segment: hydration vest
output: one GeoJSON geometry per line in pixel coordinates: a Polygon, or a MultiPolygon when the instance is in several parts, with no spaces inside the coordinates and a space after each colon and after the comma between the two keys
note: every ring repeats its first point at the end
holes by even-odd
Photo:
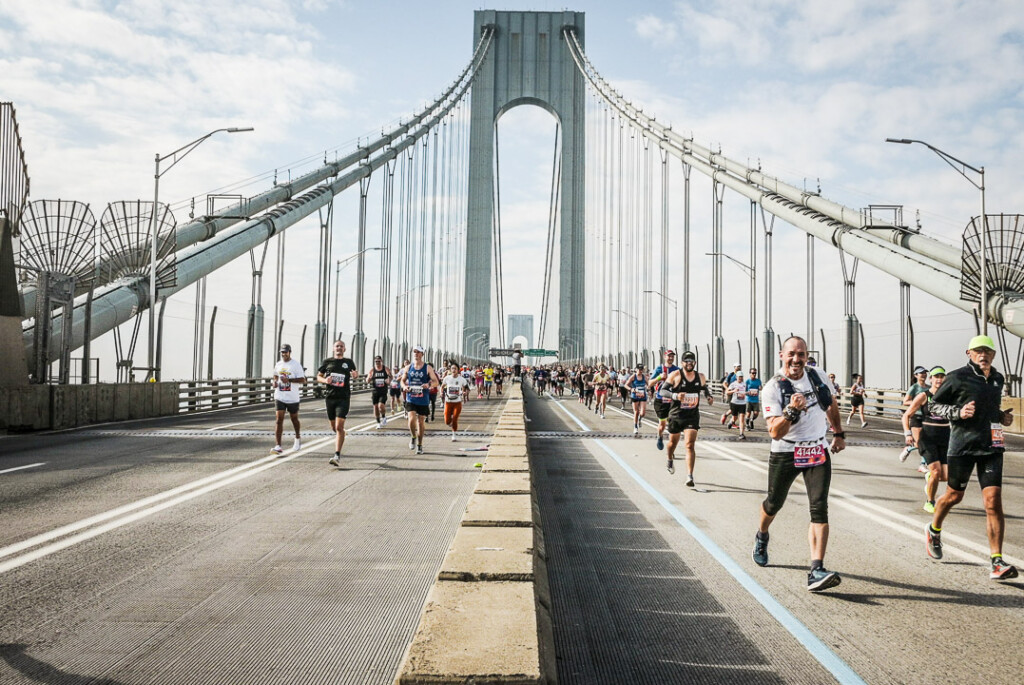
{"type": "MultiPolygon", "coordinates": [[[[823,411],[827,412],[832,403],[832,393],[828,386],[825,384],[814,369],[810,367],[805,367],[805,373],[807,373],[810,380],[819,405],[823,411]]],[[[791,381],[782,374],[776,374],[775,379],[779,386],[781,394],[781,406],[784,407],[788,406],[791,398],[796,392],[791,381]]]]}

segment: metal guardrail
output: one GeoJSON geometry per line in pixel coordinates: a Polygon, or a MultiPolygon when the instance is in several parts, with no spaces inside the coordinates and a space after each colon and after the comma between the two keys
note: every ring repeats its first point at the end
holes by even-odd
{"type": "MultiPolygon", "coordinates": [[[[205,411],[273,401],[273,387],[271,378],[251,378],[249,379],[225,379],[179,382],[179,413],[205,411]]],[[[320,397],[321,388],[313,378],[301,386],[300,394],[302,398],[311,398],[320,397]]],[[[356,392],[369,389],[365,379],[361,377],[352,382],[352,391],[356,392]]]]}

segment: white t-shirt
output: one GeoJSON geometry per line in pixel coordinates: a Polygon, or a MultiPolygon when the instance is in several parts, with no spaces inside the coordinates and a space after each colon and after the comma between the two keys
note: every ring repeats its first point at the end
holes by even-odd
{"type": "Polygon", "coordinates": [[[730,403],[739,405],[741,404],[745,404],[746,398],[746,387],[745,382],[737,380],[729,384],[729,390],[733,391],[730,397],[730,403]]]}
{"type": "Polygon", "coordinates": [[[444,401],[453,403],[458,402],[462,402],[462,393],[463,389],[469,387],[468,381],[462,375],[454,376],[449,374],[444,377],[441,382],[441,388],[444,395],[444,401]]]}
{"type": "Polygon", "coordinates": [[[296,403],[300,401],[300,384],[290,382],[295,379],[304,378],[305,371],[300,363],[293,358],[287,362],[280,360],[275,363],[273,374],[277,379],[274,390],[274,399],[286,403],[296,403]]]}
{"type": "MultiPolygon", "coordinates": [[[[816,373],[821,381],[828,387],[828,374],[817,368],[810,372],[806,367],[803,376],[799,379],[789,379],[793,386],[794,391],[803,393],[807,403],[807,409],[796,424],[792,426],[783,440],[771,440],[771,452],[793,453],[796,444],[807,446],[821,445],[828,446],[827,433],[828,424],[826,408],[821,408],[808,373],[816,373]]],[[[782,417],[784,407],[782,403],[781,390],[775,376],[783,374],[780,369],[765,385],[762,391],[762,399],[763,413],[765,417],[782,417]]]]}

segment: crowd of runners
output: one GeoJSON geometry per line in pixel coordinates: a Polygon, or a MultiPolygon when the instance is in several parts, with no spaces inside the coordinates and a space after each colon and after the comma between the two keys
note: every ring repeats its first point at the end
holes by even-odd
{"type": "MultiPolygon", "coordinates": [[[[756,367],[745,371],[739,363],[725,377],[713,382],[697,370],[696,354],[686,351],[677,362],[675,351],[665,350],[663,362],[650,371],[642,363],[619,369],[607,364],[546,365],[524,370],[517,355],[512,366],[447,363],[440,370],[425,361],[423,347],[413,347],[413,359],[389,368],[378,355],[366,374],[377,428],[384,428],[390,417],[407,419],[411,450],[422,455],[425,423],[435,420],[438,398],[453,441],[457,439],[460,413],[466,402],[500,397],[506,382],[530,380],[536,393],[560,399],[567,393],[603,420],[613,404],[633,419],[633,435],[638,437],[650,403],[657,419],[656,448],[666,451],[666,470],[674,475],[676,450],[682,441],[686,470],[685,486],[693,488],[701,404],[714,405],[716,396],[728,407],[718,419],[743,441],[761,417],[770,442],[767,493],[761,505],[752,558],[760,567],[768,564],[769,528],[798,476],[802,476],[809,504],[811,561],[807,589],[817,592],[840,584],[840,576],[823,565],[828,536],[828,495],[832,474],[832,457],[847,446],[838,402],[844,393],[833,375],[817,368],[802,337],[792,336],[781,345],[779,368],[763,382],[756,367]]],[[[926,551],[931,558],[942,559],[942,525],[951,508],[961,502],[974,470],[982,491],[991,557],[990,577],[999,581],[1017,577],[1017,569],[1001,558],[1005,523],[1001,495],[1004,442],[1003,428],[1013,422],[1012,411],[1000,409],[1005,379],[992,365],[996,343],[988,336],[975,336],[967,346],[967,365],[948,372],[943,366],[918,367],[903,402],[906,408],[902,417],[906,446],[898,455],[901,462],[917,451],[925,478],[925,510],[933,516],[926,532],[926,551]],[[942,496],[938,494],[940,483],[947,483],[942,496]]],[[[352,384],[359,374],[342,341],[335,342],[333,355],[317,368],[316,383],[323,384],[327,416],[335,436],[335,451],[329,464],[340,466],[352,384]]],[[[289,414],[295,433],[294,451],[300,449],[299,386],[306,382],[305,371],[291,356],[290,346],[282,345],[273,378],[277,425],[274,453],[281,455],[284,414],[289,414]]],[[[866,427],[864,376],[855,373],[849,386],[850,408],[845,424],[858,415],[861,427],[866,427]]]]}

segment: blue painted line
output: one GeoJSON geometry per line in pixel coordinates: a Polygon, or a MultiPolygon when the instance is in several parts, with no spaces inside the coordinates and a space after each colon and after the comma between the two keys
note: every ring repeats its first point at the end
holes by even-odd
{"type": "Polygon", "coordinates": [[[596,443],[607,453],[650,495],[710,554],[791,634],[807,649],[816,660],[834,676],[839,683],[854,685],[866,685],[857,673],[815,635],[798,619],[763,588],[717,544],[617,454],[601,440],[597,438],[596,443]]]}

